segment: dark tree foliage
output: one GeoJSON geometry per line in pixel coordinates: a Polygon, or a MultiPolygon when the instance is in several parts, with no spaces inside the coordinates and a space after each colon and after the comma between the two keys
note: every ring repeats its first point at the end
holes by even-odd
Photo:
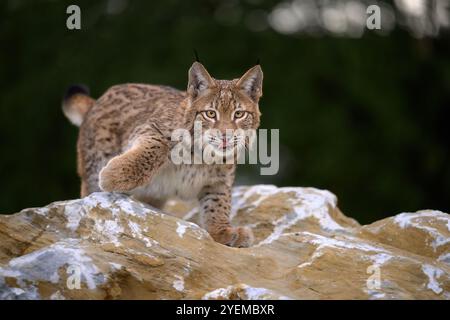
{"type": "MultiPolygon", "coordinates": [[[[1,150],[0,163],[1,180],[0,213],[11,213],[30,206],[41,206],[53,201],[79,197],[79,181],[76,174],[76,145],[77,128],[69,124],[61,112],[61,98],[67,86],[73,83],[83,83],[89,86],[94,97],[98,97],[111,85],[128,82],[165,84],[184,89],[187,82],[187,71],[194,58],[193,49],[197,50],[200,59],[214,77],[227,79],[237,77],[260,57],[265,77],[264,96],[261,101],[262,128],[280,128],[280,173],[275,176],[261,176],[256,166],[242,166],[238,173],[238,184],[272,183],[282,186],[311,186],[328,189],[338,196],[340,209],[364,223],[401,212],[428,208],[450,210],[450,61],[450,43],[448,33],[441,33],[439,37],[417,39],[398,26],[387,36],[368,31],[359,39],[331,36],[283,35],[270,28],[258,32],[249,30],[243,17],[232,24],[218,21],[216,11],[221,1],[129,1],[122,12],[115,14],[106,13],[107,1],[76,1],[82,11],[82,29],[78,31],[66,29],[66,8],[72,1],[3,1],[0,5],[0,133],[1,150]]],[[[241,18],[255,8],[270,10],[277,1],[241,1],[241,18]]]]}

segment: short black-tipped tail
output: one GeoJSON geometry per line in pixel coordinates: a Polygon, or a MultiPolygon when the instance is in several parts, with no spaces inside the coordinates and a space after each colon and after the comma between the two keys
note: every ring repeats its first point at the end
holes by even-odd
{"type": "Polygon", "coordinates": [[[81,94],[89,96],[90,94],[90,92],[89,87],[83,84],[73,84],[67,88],[65,93],[64,96],[64,100],[66,100],[76,94],[81,94]]]}
{"type": "Polygon", "coordinates": [[[62,106],[63,112],[68,119],[76,126],[80,126],[83,121],[85,115],[95,102],[95,100],[89,96],[89,89],[87,86],[80,84],[72,85],[66,90],[64,96],[62,106]]]}

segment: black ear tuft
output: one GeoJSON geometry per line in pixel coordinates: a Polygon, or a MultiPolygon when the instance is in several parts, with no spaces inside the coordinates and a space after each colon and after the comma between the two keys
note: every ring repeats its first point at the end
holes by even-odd
{"type": "Polygon", "coordinates": [[[192,50],[194,51],[195,60],[196,62],[200,62],[200,60],[198,56],[198,53],[196,49],[192,50]]]}
{"type": "Polygon", "coordinates": [[[258,56],[256,63],[256,65],[260,65],[260,59],[258,56]]]}

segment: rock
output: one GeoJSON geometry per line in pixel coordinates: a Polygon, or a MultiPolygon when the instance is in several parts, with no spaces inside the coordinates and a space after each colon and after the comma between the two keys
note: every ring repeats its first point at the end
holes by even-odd
{"type": "Polygon", "coordinates": [[[171,202],[163,210],[174,215],[169,215],[121,194],[95,193],[83,199],[58,202],[42,208],[27,209],[13,215],[0,217],[0,299],[450,299],[450,216],[442,212],[427,210],[414,213],[404,213],[364,226],[342,214],[338,208],[336,197],[329,192],[310,188],[279,188],[262,185],[250,187],[236,187],[233,192],[232,220],[234,224],[247,225],[255,232],[255,246],[245,249],[230,248],[214,242],[207,232],[198,226],[198,214],[194,204],[171,202]]]}

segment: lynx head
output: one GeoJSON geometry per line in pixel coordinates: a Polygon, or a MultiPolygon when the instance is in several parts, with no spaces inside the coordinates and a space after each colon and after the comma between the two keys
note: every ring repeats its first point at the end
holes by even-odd
{"type": "Polygon", "coordinates": [[[263,74],[259,65],[254,66],[238,79],[230,80],[217,80],[211,77],[203,65],[195,61],[189,71],[189,79],[187,91],[190,107],[195,118],[195,120],[201,123],[203,135],[203,146],[208,145],[223,153],[232,151],[236,154],[242,149],[248,147],[249,140],[246,137],[246,133],[259,127],[260,119],[260,113],[258,104],[259,100],[262,95],[262,88],[263,74]]]}

